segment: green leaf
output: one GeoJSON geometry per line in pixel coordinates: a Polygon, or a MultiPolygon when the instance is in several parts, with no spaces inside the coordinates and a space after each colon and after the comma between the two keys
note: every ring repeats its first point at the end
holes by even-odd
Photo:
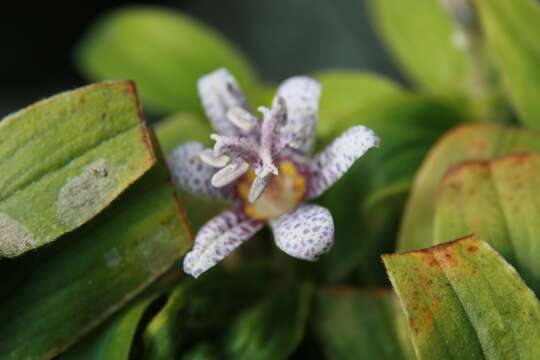
{"type": "Polygon", "coordinates": [[[296,349],[303,337],[310,306],[313,290],[311,285],[305,284],[296,286],[275,293],[264,301],[241,314],[232,326],[225,339],[225,350],[226,358],[235,359],[262,359],[285,359],[296,349]]]}
{"type": "Polygon", "coordinates": [[[423,163],[416,177],[410,197],[404,215],[399,237],[399,250],[409,250],[422,248],[432,245],[434,233],[434,218],[437,194],[440,182],[450,165],[467,160],[476,160],[489,159],[511,153],[527,151],[540,153],[540,133],[531,130],[483,124],[472,124],[457,128],[446,135],[435,145],[423,163]]]}
{"type": "Polygon", "coordinates": [[[407,318],[414,348],[419,359],[538,359],[540,355],[540,303],[531,290],[526,286],[513,268],[505,262],[503,258],[486,243],[473,236],[456,241],[421,250],[382,256],[391,281],[399,297],[407,318]]]}
{"type": "Polygon", "coordinates": [[[148,297],[131,305],[112,318],[109,322],[98,328],[88,337],[76,345],[67,352],[59,356],[59,360],[79,360],[83,359],[88,360],[104,360],[108,359],[115,360],[128,360],[137,328],[143,315],[154,299],[153,297],[148,297]]]}
{"type": "Polygon", "coordinates": [[[322,84],[322,94],[319,109],[319,121],[317,125],[317,135],[324,144],[328,143],[334,138],[351,126],[361,123],[369,118],[370,112],[390,96],[406,93],[399,85],[386,78],[366,72],[337,70],[320,72],[314,75],[322,84]]]}
{"type": "Polygon", "coordinates": [[[191,279],[183,282],[170,295],[165,305],[149,324],[144,333],[144,359],[172,359],[180,348],[184,348],[190,343],[199,339],[211,339],[217,336],[239,311],[256,303],[267,289],[271,280],[269,268],[265,266],[244,265],[241,269],[234,271],[225,271],[219,267],[195,280],[191,279]]]}
{"type": "Polygon", "coordinates": [[[526,282],[535,292],[540,293],[540,265],[537,260],[539,255],[536,236],[540,231],[538,220],[540,216],[540,157],[532,154],[519,154],[521,155],[508,156],[489,161],[468,162],[454,167],[443,179],[436,208],[435,225],[435,243],[440,243],[473,233],[488,241],[505,259],[515,266],[526,282]]]}
{"type": "Polygon", "coordinates": [[[521,121],[527,125],[536,128],[540,128],[540,44],[538,40],[540,36],[540,8],[537,2],[532,0],[482,0],[476,2],[482,25],[489,45],[494,52],[495,62],[500,70],[507,95],[518,113],[521,121]]]}
{"type": "Polygon", "coordinates": [[[323,86],[318,132],[320,144],[327,143],[351,126],[362,124],[374,130],[381,140],[381,147],[371,150],[354,165],[319,201],[332,212],[336,227],[336,239],[333,249],[320,260],[324,265],[324,276],[331,280],[339,280],[359,264],[366,264],[366,276],[378,275],[368,283],[379,284],[385,280],[382,264],[377,259],[381,251],[391,251],[395,240],[392,231],[396,226],[400,210],[413,178],[427,152],[440,136],[465,117],[459,108],[428,96],[417,96],[407,93],[388,80],[356,72],[328,72],[317,75],[323,86]],[[380,272],[372,271],[373,267],[380,268],[380,272]]]}
{"type": "Polygon", "coordinates": [[[182,354],[180,359],[185,360],[216,360],[220,359],[219,355],[219,351],[213,343],[204,341],[199,343],[187,352],[182,354]]]}
{"type": "Polygon", "coordinates": [[[155,166],[97,217],[76,231],[66,235],[41,251],[29,253],[15,261],[5,260],[0,262],[0,272],[4,275],[0,295],[0,350],[9,359],[34,358],[51,358],[74,343],[101,323],[174,265],[190,245],[191,237],[169,182],[167,168],[162,160],[155,166]]]}
{"type": "Polygon", "coordinates": [[[89,31],[83,39],[76,53],[77,63],[82,72],[91,79],[133,79],[137,83],[143,102],[157,111],[169,113],[180,111],[200,111],[200,106],[196,88],[197,78],[220,67],[228,68],[236,77],[248,93],[256,83],[254,72],[249,64],[232,44],[212,29],[172,9],[139,6],[122,8],[102,17],[89,31]]]}
{"type": "Polygon", "coordinates": [[[370,0],[369,6],[373,20],[377,29],[393,54],[407,75],[419,86],[428,91],[445,95],[466,93],[465,88],[470,85],[470,65],[467,50],[455,45],[455,38],[457,30],[452,17],[447,13],[439,0],[370,0]]]}
{"type": "Polygon", "coordinates": [[[188,141],[199,141],[209,146],[211,145],[210,136],[212,129],[208,120],[205,119],[198,115],[190,113],[177,113],[159,121],[155,126],[155,130],[159,140],[160,145],[163,150],[164,154],[168,154],[178,146],[188,141]]]}
{"type": "Polygon", "coordinates": [[[350,288],[333,288],[321,292],[318,297],[317,316],[314,323],[320,341],[328,358],[337,359],[415,359],[411,344],[408,338],[405,320],[394,295],[391,291],[385,290],[367,291],[350,288]]]}
{"type": "Polygon", "coordinates": [[[39,102],[7,117],[0,122],[0,229],[0,257],[14,257],[48,243],[85,223],[101,211],[154,164],[154,155],[149,143],[147,130],[142,120],[135,87],[132,82],[121,81],[96,84],[61,94],[39,102]]]}
{"type": "MultiPolygon", "coordinates": [[[[369,167],[369,192],[384,191],[388,188],[407,190],[402,184],[410,181],[428,150],[435,141],[450,128],[460,123],[466,115],[458,106],[427,96],[418,96],[407,93],[391,82],[383,78],[356,72],[328,72],[318,75],[324,90],[321,100],[318,129],[321,145],[330,142],[351,126],[362,124],[374,130],[381,140],[381,147],[369,152],[360,162],[364,171],[369,167]]],[[[361,176],[366,177],[366,172],[361,176]]]]}
{"type": "Polygon", "coordinates": [[[377,256],[383,252],[390,252],[394,248],[395,234],[402,207],[403,199],[391,204],[371,208],[369,212],[364,211],[366,194],[363,190],[365,182],[367,168],[357,163],[349,172],[320,199],[321,204],[331,211],[335,226],[335,240],[331,251],[324,255],[316,264],[325,280],[335,282],[344,278],[356,268],[360,269],[360,276],[364,283],[372,285],[381,285],[387,282],[383,267],[377,256]]]}

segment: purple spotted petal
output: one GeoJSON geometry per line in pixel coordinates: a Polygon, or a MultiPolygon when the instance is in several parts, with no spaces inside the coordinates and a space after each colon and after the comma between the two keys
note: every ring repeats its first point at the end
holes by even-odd
{"type": "Polygon", "coordinates": [[[336,182],[343,174],[347,172],[351,165],[369,149],[379,145],[379,139],[372,130],[363,126],[355,126],[347,130],[332,143],[316,156],[314,160],[309,165],[309,171],[311,174],[309,178],[308,191],[306,197],[310,199],[317,197],[336,182]]]}
{"type": "Polygon", "coordinates": [[[168,162],[171,172],[173,181],[175,185],[193,194],[208,198],[223,199],[230,199],[232,195],[231,188],[217,188],[211,185],[211,179],[217,169],[203,162],[199,156],[205,148],[201,143],[195,142],[188,142],[175,149],[168,157],[168,162]]]}
{"type": "Polygon", "coordinates": [[[284,81],[279,87],[277,94],[285,100],[287,111],[287,123],[282,132],[282,136],[289,137],[293,142],[293,147],[297,148],[305,153],[309,152],[314,144],[319,100],[321,92],[321,88],[320,84],[317,80],[303,76],[295,76],[284,81]]]}
{"type": "Polygon", "coordinates": [[[257,232],[264,224],[263,222],[250,219],[239,209],[235,209],[226,211],[211,220],[201,228],[195,239],[194,248],[184,257],[184,271],[196,278],[201,274],[215,265],[235,249],[257,232]]]}
{"type": "Polygon", "coordinates": [[[286,253],[297,258],[310,261],[314,261],[318,259],[320,255],[328,251],[333,244],[334,226],[330,212],[325,208],[315,205],[309,205],[303,204],[291,213],[283,215],[276,219],[271,221],[271,224],[277,246],[286,253]]]}
{"type": "Polygon", "coordinates": [[[198,82],[198,89],[202,104],[207,116],[218,133],[224,135],[232,135],[241,133],[240,129],[235,126],[227,117],[227,112],[231,109],[239,107],[245,110],[250,110],[245,96],[235,78],[225,69],[219,69],[200,78],[198,82]]]}

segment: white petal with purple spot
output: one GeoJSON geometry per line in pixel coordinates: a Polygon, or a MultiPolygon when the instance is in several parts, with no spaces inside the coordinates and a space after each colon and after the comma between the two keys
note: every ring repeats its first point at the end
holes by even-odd
{"type": "Polygon", "coordinates": [[[184,259],[184,271],[196,278],[201,274],[215,265],[258,231],[264,224],[263,222],[250,219],[239,209],[226,211],[211,220],[201,228],[196,237],[193,249],[188,253],[184,259]]]}
{"type": "Polygon", "coordinates": [[[201,160],[200,155],[205,149],[203,144],[196,142],[188,142],[175,149],[169,156],[167,160],[170,168],[174,184],[191,193],[208,198],[227,199],[231,197],[231,191],[227,188],[217,188],[211,185],[211,179],[216,171],[215,168],[206,164],[201,160]]]}
{"type": "Polygon", "coordinates": [[[241,132],[233,123],[229,121],[227,114],[230,109],[238,107],[249,111],[249,107],[246,98],[235,79],[226,69],[219,69],[200,78],[198,82],[198,89],[202,104],[207,116],[218,133],[225,135],[233,135],[241,132]]]}
{"type": "Polygon", "coordinates": [[[334,225],[330,212],[325,208],[315,205],[302,205],[291,213],[283,215],[276,219],[270,222],[272,227],[276,244],[282,250],[289,255],[303,260],[314,261],[318,259],[320,255],[328,251],[331,247],[333,243],[334,225]]]}
{"type": "Polygon", "coordinates": [[[309,181],[307,194],[307,198],[310,199],[317,197],[336,182],[351,166],[360,157],[369,149],[379,145],[379,139],[370,128],[362,126],[356,126],[347,130],[332,143],[316,156],[314,160],[309,165],[309,181]]]}
{"type": "Polygon", "coordinates": [[[320,84],[317,80],[304,76],[295,76],[284,81],[279,88],[277,94],[285,100],[287,111],[287,123],[282,131],[282,136],[290,138],[292,142],[292,146],[306,153],[310,151],[314,143],[316,126],[318,115],[318,107],[321,90],[320,84]]]}

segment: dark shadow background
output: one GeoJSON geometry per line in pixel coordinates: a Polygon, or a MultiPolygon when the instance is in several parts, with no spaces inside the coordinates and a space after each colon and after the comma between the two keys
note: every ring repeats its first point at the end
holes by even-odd
{"type": "Polygon", "coordinates": [[[378,72],[400,80],[395,69],[377,37],[368,18],[364,0],[187,0],[165,1],[115,1],[97,0],[92,1],[66,2],[60,5],[53,2],[10,2],[9,8],[2,9],[0,16],[0,44],[2,48],[0,59],[0,117],[21,108],[41,98],[85,84],[86,80],[80,76],[72,60],[72,51],[86,29],[101,15],[114,8],[125,5],[144,4],[174,7],[214,27],[235,43],[255,65],[264,79],[276,81],[293,74],[305,73],[326,68],[355,68],[378,72]]]}

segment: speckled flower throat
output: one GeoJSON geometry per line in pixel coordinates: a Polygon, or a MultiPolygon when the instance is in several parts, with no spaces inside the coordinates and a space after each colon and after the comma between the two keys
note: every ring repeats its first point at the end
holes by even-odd
{"type": "Polygon", "coordinates": [[[279,216],[289,212],[298,206],[302,200],[306,190],[306,181],[304,177],[298,170],[294,163],[290,161],[285,161],[278,164],[278,175],[272,177],[257,200],[251,201],[249,197],[250,191],[256,178],[255,171],[249,171],[246,177],[239,183],[238,188],[239,196],[245,202],[244,207],[244,211],[250,218],[258,220],[268,220],[279,216]]]}
{"type": "Polygon", "coordinates": [[[213,148],[207,150],[201,143],[189,142],[176,149],[168,159],[175,183],[186,190],[198,195],[230,201],[233,208],[212,219],[197,234],[193,248],[184,258],[184,271],[196,277],[213,266],[248,239],[266,224],[271,226],[277,246],[291,256],[305,260],[314,261],[332,247],[334,226],[329,210],[319,206],[307,204],[303,202],[317,197],[340,178],[359,157],[372,147],[378,146],[379,140],[371,130],[361,125],[350,128],[314,158],[309,157],[314,143],[319,99],[321,92],[320,84],[315,80],[304,76],[293,77],[283,82],[279,87],[271,108],[259,107],[260,119],[252,111],[235,79],[223,68],[200,78],[198,86],[204,109],[216,132],[210,138],[215,142],[213,148]]]}

